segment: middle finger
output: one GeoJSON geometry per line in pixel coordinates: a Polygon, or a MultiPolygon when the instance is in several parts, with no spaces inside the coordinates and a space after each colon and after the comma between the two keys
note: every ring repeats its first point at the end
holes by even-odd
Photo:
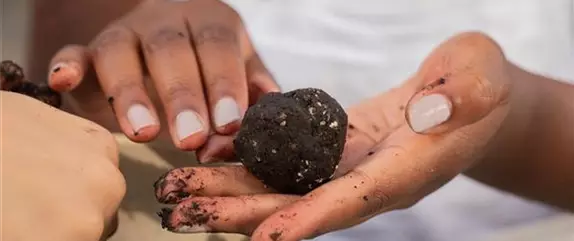
{"type": "MultiPolygon", "coordinates": [[[[205,82],[206,92],[211,111],[213,126],[218,133],[225,134],[231,134],[239,128],[240,120],[243,112],[247,109],[248,101],[248,92],[244,61],[241,55],[237,32],[239,28],[239,17],[231,19],[219,19],[216,21],[189,19],[190,31],[193,35],[193,43],[197,53],[205,82]]],[[[225,14],[223,18],[229,18],[225,14]]]]}
{"type": "Polygon", "coordinates": [[[202,145],[206,138],[209,131],[208,111],[206,105],[197,60],[189,39],[190,37],[183,19],[175,19],[156,23],[151,27],[137,31],[141,36],[142,48],[147,65],[160,99],[164,106],[166,117],[174,144],[180,149],[189,150],[195,149],[202,145]]]}

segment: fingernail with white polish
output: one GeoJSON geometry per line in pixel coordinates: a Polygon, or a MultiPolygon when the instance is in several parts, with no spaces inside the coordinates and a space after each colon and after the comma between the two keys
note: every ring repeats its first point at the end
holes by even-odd
{"type": "Polygon", "coordinates": [[[443,95],[439,94],[433,94],[422,97],[414,103],[409,106],[408,113],[408,120],[413,131],[420,133],[426,131],[435,127],[445,122],[450,118],[451,114],[452,105],[449,99],[443,95]]]}
{"type": "Polygon", "coordinates": [[[141,104],[135,104],[131,106],[130,106],[127,112],[127,116],[128,120],[132,127],[135,132],[137,132],[143,128],[149,126],[155,125],[157,123],[156,122],[154,118],[150,112],[148,108],[141,104]]]}
{"type": "Polygon", "coordinates": [[[241,118],[238,105],[234,99],[230,97],[225,97],[220,99],[217,103],[215,107],[214,122],[217,127],[222,127],[228,124],[241,118]]]}
{"type": "Polygon", "coordinates": [[[176,133],[179,140],[181,141],[190,136],[199,132],[203,130],[203,125],[201,120],[199,116],[195,111],[189,110],[185,110],[181,112],[176,116],[175,124],[176,126],[176,133]]]}
{"type": "Polygon", "coordinates": [[[193,226],[187,225],[181,225],[183,226],[176,227],[174,230],[175,233],[205,233],[211,231],[211,230],[208,226],[204,225],[191,225],[193,226]]]}

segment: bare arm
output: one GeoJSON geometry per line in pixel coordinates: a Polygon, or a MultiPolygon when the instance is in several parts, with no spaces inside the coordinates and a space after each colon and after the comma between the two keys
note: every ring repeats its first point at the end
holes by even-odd
{"type": "Polygon", "coordinates": [[[514,98],[521,98],[524,104],[519,108],[514,108],[514,112],[504,125],[497,141],[492,145],[484,161],[469,171],[468,175],[480,181],[503,190],[569,210],[574,211],[574,86],[530,73],[513,65],[511,72],[518,90],[514,98]]]}

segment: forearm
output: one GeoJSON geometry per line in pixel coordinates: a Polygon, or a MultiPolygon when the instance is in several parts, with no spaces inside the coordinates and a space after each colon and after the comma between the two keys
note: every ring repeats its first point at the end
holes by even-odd
{"type": "Polygon", "coordinates": [[[48,65],[51,58],[60,48],[67,44],[88,44],[90,40],[110,22],[128,12],[138,4],[141,0],[86,0],[82,1],[72,0],[35,0],[31,30],[31,38],[28,42],[30,45],[30,51],[28,54],[29,70],[28,74],[32,80],[41,81],[46,79],[48,65]]]}
{"type": "Polygon", "coordinates": [[[566,84],[547,78],[529,73],[515,66],[510,66],[511,72],[514,79],[514,89],[511,104],[515,105],[485,157],[478,165],[467,172],[469,176],[495,187],[529,198],[570,210],[574,210],[574,194],[572,187],[574,187],[574,86],[566,84]]]}

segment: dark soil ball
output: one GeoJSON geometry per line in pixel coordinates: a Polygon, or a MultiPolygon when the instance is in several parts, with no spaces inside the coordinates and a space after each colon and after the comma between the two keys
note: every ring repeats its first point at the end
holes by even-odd
{"type": "Polygon", "coordinates": [[[239,132],[234,142],[236,155],[248,170],[267,185],[284,194],[304,194],[318,187],[331,179],[341,158],[345,143],[347,127],[347,115],[338,102],[322,90],[307,88],[284,93],[271,93],[264,96],[254,105],[249,108],[244,118],[239,132]]]}
{"type": "Polygon", "coordinates": [[[48,84],[36,84],[25,79],[24,72],[22,68],[19,65],[12,61],[7,60],[0,62],[0,80],[1,90],[14,92],[32,97],[56,108],[60,107],[62,103],[61,95],[57,92],[49,88],[48,84]]]}
{"type": "Polygon", "coordinates": [[[0,81],[1,89],[4,90],[10,90],[13,86],[21,84],[24,80],[24,73],[22,68],[14,62],[12,61],[3,61],[1,62],[0,63],[0,81]]]}

